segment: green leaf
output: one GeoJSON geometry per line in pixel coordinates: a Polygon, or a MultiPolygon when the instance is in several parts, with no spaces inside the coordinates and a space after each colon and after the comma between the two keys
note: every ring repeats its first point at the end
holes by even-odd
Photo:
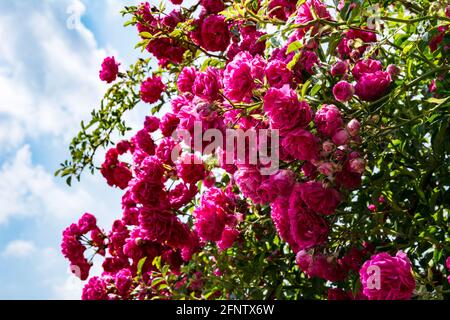
{"type": "Polygon", "coordinates": [[[142,32],[138,34],[140,35],[140,37],[144,39],[152,39],[153,37],[153,35],[151,33],[147,32],[142,32]]]}
{"type": "Polygon", "coordinates": [[[140,278],[141,278],[142,274],[142,270],[145,263],[147,259],[147,257],[145,257],[141,259],[138,264],[137,269],[137,277],[140,278]]]}
{"type": "Polygon", "coordinates": [[[287,55],[294,51],[300,50],[303,46],[302,42],[298,40],[293,42],[287,47],[286,53],[287,55]]]}

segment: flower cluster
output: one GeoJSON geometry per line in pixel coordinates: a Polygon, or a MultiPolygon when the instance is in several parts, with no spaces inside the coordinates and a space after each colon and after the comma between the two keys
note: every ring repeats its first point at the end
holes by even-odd
{"type": "Polygon", "coordinates": [[[104,241],[105,237],[102,231],[98,228],[96,218],[92,215],[86,212],[80,219],[77,224],[73,224],[66,229],[63,233],[63,238],[61,247],[63,255],[70,261],[70,266],[72,273],[73,273],[82,280],[87,280],[91,266],[91,263],[86,259],[85,254],[88,246],[96,249],[96,253],[103,255],[105,254],[105,250],[104,241]],[[85,236],[90,233],[91,241],[85,236]]]}
{"type": "MultiPolygon", "coordinates": [[[[376,247],[374,238],[367,242],[356,233],[348,240],[341,219],[344,214],[379,216],[390,207],[385,196],[362,197],[364,213],[350,212],[345,204],[358,198],[355,192],[362,184],[368,161],[366,133],[373,129],[364,109],[385,101],[402,75],[400,68],[384,60],[377,50],[379,31],[363,26],[353,29],[346,25],[339,37],[326,41],[329,58],[325,59],[321,39],[331,33],[332,26],[342,27],[323,1],[269,0],[266,5],[254,0],[250,6],[219,0],[202,0],[190,9],[181,7],[166,13],[146,2],[134,8],[133,18],[146,49],[158,60],[160,69],[136,83],[141,101],[150,104],[167,102],[159,116],[146,116],[143,127],[129,139],[122,141],[107,151],[101,172],[108,185],[123,190],[121,219],[115,221],[108,235],[100,231],[93,216],[87,215],[64,231],[62,249],[65,257],[81,270],[81,279],[87,280],[91,263],[84,256],[87,244],[104,257],[102,274],[89,280],[83,291],[83,299],[150,299],[156,289],[159,298],[170,298],[173,292],[166,287],[158,291],[153,284],[161,263],[170,267],[166,273],[179,277],[175,286],[194,294],[201,291],[204,278],[199,270],[186,275],[184,267],[198,257],[197,253],[222,254],[240,247],[261,219],[277,230],[271,234],[284,247],[271,255],[287,258],[288,253],[296,272],[303,272],[307,277],[324,279],[330,300],[355,299],[410,299],[416,286],[410,261],[403,251],[393,257],[376,247]],[[242,144],[235,141],[210,149],[212,134],[227,135],[230,130],[255,132],[255,142],[247,136],[242,144]],[[253,160],[251,154],[262,148],[269,149],[280,165],[268,175],[269,164],[261,159],[253,160]],[[267,24],[283,25],[295,22],[292,28],[281,29],[280,37],[269,43],[267,24]],[[342,289],[349,283],[362,283],[362,290],[354,292],[342,289]],[[372,269],[381,271],[374,288],[372,269]],[[267,14],[257,19],[263,6],[267,14]],[[368,204],[378,198],[378,205],[368,204]],[[84,237],[89,232],[92,240],[84,237]]],[[[119,65],[112,56],[103,62],[100,78],[109,83],[116,81],[119,65]]],[[[449,31],[440,27],[430,43],[431,51],[437,51],[449,31]]],[[[356,6],[340,0],[338,10],[352,10],[356,6]]],[[[218,267],[213,273],[219,278],[226,272],[218,267]]],[[[172,0],[175,6],[183,2],[172,0]]],[[[217,261],[213,255],[207,261],[217,261]]]]}

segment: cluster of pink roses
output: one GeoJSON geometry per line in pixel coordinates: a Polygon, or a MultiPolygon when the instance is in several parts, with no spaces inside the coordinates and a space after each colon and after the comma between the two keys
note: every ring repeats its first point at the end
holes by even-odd
{"type": "MultiPolygon", "coordinates": [[[[227,21],[220,13],[226,6],[223,0],[200,0],[201,12],[197,18],[189,20],[192,26],[188,39],[167,36],[182,22],[189,21],[177,10],[161,16],[153,14],[149,3],[141,4],[136,14],[138,30],[145,39],[151,37],[147,50],[158,59],[161,67],[183,62],[185,52],[194,46],[205,52],[221,52],[226,60],[225,68],[207,67],[201,70],[193,66],[183,67],[177,78],[178,96],[170,98],[171,110],[158,118],[152,116],[145,119],[144,128],[128,141],[122,141],[107,152],[101,171],[109,185],[126,191],[122,199],[123,217],[115,222],[110,233],[104,236],[95,225],[95,218],[87,216],[64,232],[63,253],[73,264],[81,267],[83,280],[88,277],[89,265],[84,256],[85,247],[81,243],[82,235],[91,232],[92,244],[105,258],[102,276],[90,279],[83,292],[83,299],[149,298],[147,291],[135,291],[139,262],[146,258],[140,271],[144,280],[150,286],[154,258],[160,256],[174,274],[209,242],[216,244],[223,252],[241,239],[241,228],[250,200],[253,205],[270,206],[272,219],[280,238],[286,242],[295,253],[297,266],[309,277],[318,277],[334,283],[345,281],[351,272],[360,275],[363,291],[355,295],[336,288],[329,290],[329,299],[410,299],[415,287],[409,259],[402,251],[393,257],[383,252],[366,261],[376,248],[368,243],[348,248],[340,255],[329,253],[326,247],[330,229],[329,217],[334,216],[346,193],[360,187],[367,163],[361,151],[361,123],[356,119],[347,118],[339,107],[356,97],[365,102],[373,102],[385,96],[400,70],[394,64],[384,68],[380,60],[362,57],[377,39],[376,33],[366,28],[346,31],[336,50],[338,59],[329,70],[334,84],[332,92],[336,101],[321,105],[315,105],[299,98],[296,88],[316,73],[321,64],[317,54],[318,42],[307,39],[306,34],[318,36],[324,20],[334,21],[325,4],[318,0],[308,0],[298,7],[296,0],[270,0],[267,16],[285,21],[293,15],[298,26],[285,45],[268,53],[264,41],[257,41],[266,33],[247,21],[227,21]],[[255,164],[234,154],[233,163],[225,162],[226,147],[206,155],[205,144],[198,146],[188,140],[189,151],[182,152],[180,139],[173,136],[175,130],[187,131],[194,141],[197,123],[201,123],[202,134],[211,128],[224,133],[229,128],[277,131],[280,136],[279,150],[272,150],[282,162],[283,168],[268,176],[261,173],[266,164],[259,162],[255,164]],[[199,154],[217,157],[217,165],[230,174],[231,180],[224,188],[217,188],[211,167],[205,165],[199,154]],[[372,265],[381,269],[380,288],[372,289],[369,270],[372,265]],[[191,224],[185,222],[183,208],[194,206],[191,224]],[[119,157],[129,153],[133,163],[120,162],[119,157]],[[296,41],[302,42],[301,48],[293,51],[287,49],[296,41]],[[157,144],[154,139],[158,129],[162,136],[157,144]],[[200,195],[198,184],[201,180],[205,191],[200,195]],[[237,185],[243,198],[232,191],[237,185]]],[[[151,76],[141,84],[140,95],[143,102],[156,103],[167,89],[160,76],[151,76]]],[[[119,65],[113,57],[105,59],[100,74],[101,80],[111,83],[117,78],[119,65]]],[[[191,290],[201,288],[201,274],[196,274],[198,280],[191,290]]],[[[371,205],[368,210],[377,211],[377,206],[371,205]]],[[[244,146],[251,153],[250,143],[244,146]]],[[[177,5],[183,1],[171,1],[177,5]]]]}
{"type": "Polygon", "coordinates": [[[87,213],[82,216],[77,224],[73,224],[66,229],[63,233],[63,238],[61,247],[63,255],[71,262],[71,271],[82,280],[86,280],[88,278],[91,265],[85,256],[86,247],[95,248],[97,254],[103,255],[105,254],[104,243],[105,236],[102,231],[98,228],[96,218],[92,215],[87,213]],[[85,237],[89,232],[91,239],[85,237]]]}

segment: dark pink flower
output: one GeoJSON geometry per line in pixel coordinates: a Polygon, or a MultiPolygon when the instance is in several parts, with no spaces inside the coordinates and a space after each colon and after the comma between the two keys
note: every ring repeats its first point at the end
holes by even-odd
{"type": "Polygon", "coordinates": [[[340,60],[333,65],[330,72],[333,77],[342,76],[346,75],[348,71],[348,66],[347,62],[340,60]]]}
{"type": "Polygon", "coordinates": [[[195,79],[192,91],[195,95],[203,99],[211,102],[220,99],[219,93],[222,88],[221,77],[220,71],[216,68],[208,67],[205,72],[198,72],[195,79]]]}
{"type": "Polygon", "coordinates": [[[200,4],[204,7],[207,13],[212,14],[216,14],[224,10],[225,8],[225,6],[223,0],[200,0],[200,4]]]}
{"type": "Polygon", "coordinates": [[[340,102],[345,102],[350,101],[353,96],[355,92],[354,88],[351,84],[346,81],[339,81],[333,88],[333,94],[336,100],[340,102]]]}
{"type": "Polygon", "coordinates": [[[317,127],[318,132],[323,135],[329,137],[333,137],[337,130],[343,127],[343,122],[341,113],[339,109],[334,105],[324,105],[316,114],[314,121],[317,127]]]}
{"type": "Polygon", "coordinates": [[[377,100],[385,95],[391,83],[391,77],[389,72],[378,71],[374,73],[367,73],[361,76],[358,81],[355,87],[356,94],[361,100],[366,101],[372,102],[377,100]]]}
{"type": "Polygon", "coordinates": [[[407,300],[411,299],[414,290],[416,286],[415,280],[413,276],[411,263],[407,256],[404,252],[400,251],[394,257],[385,252],[372,256],[371,259],[365,262],[360,271],[360,277],[363,288],[363,293],[367,296],[369,300],[407,300]]]}
{"type": "Polygon", "coordinates": [[[211,51],[225,51],[230,43],[230,33],[227,22],[225,21],[225,17],[218,15],[210,15],[205,19],[201,25],[201,44],[206,50],[211,51]]]}
{"type": "Polygon", "coordinates": [[[184,67],[182,71],[180,72],[177,83],[179,91],[183,93],[187,92],[192,93],[193,87],[197,74],[197,69],[194,67],[184,67]]]}
{"type": "Polygon", "coordinates": [[[312,133],[301,128],[297,128],[290,132],[283,138],[282,142],[282,146],[288,154],[298,160],[305,161],[310,161],[318,159],[319,153],[319,139],[314,135],[312,133]]]}
{"type": "Polygon", "coordinates": [[[151,104],[157,102],[160,98],[162,93],[166,88],[166,87],[163,83],[160,77],[153,76],[153,77],[146,78],[148,79],[142,83],[140,93],[142,101],[146,102],[151,104]]]}
{"type": "Polygon", "coordinates": [[[271,87],[280,88],[287,84],[290,84],[291,80],[292,80],[293,76],[292,72],[288,69],[286,63],[280,60],[276,59],[268,63],[265,71],[265,75],[267,79],[268,83],[271,87]]]}
{"type": "Polygon", "coordinates": [[[84,286],[82,296],[82,300],[108,300],[108,295],[105,282],[102,278],[98,277],[94,277],[90,279],[88,283],[84,286]]]}
{"type": "Polygon", "coordinates": [[[356,64],[352,70],[352,73],[355,79],[358,80],[365,74],[370,73],[374,73],[382,70],[382,65],[380,61],[371,59],[366,59],[368,60],[362,60],[356,63],[356,64]]]}
{"type": "Polygon", "coordinates": [[[178,176],[185,182],[194,184],[201,180],[205,178],[207,174],[205,166],[201,158],[196,155],[192,154],[183,154],[180,158],[177,163],[176,167],[178,176]]]}
{"type": "Polygon", "coordinates": [[[269,116],[271,128],[280,130],[281,135],[285,135],[294,129],[299,127],[302,128],[306,127],[311,121],[312,117],[311,113],[311,109],[307,102],[298,100],[297,94],[294,90],[290,89],[289,85],[285,85],[280,89],[274,88],[270,88],[266,94],[264,100],[264,110],[269,116]]]}
{"type": "Polygon", "coordinates": [[[120,64],[116,62],[114,57],[109,57],[105,58],[102,64],[102,68],[99,74],[101,80],[107,82],[107,83],[111,83],[116,80],[117,76],[119,72],[119,68],[120,64]]]}
{"type": "Polygon", "coordinates": [[[221,239],[217,244],[220,250],[227,250],[227,249],[232,247],[237,238],[240,234],[240,232],[234,228],[226,227],[223,232],[221,238],[221,239]]]}
{"type": "Polygon", "coordinates": [[[333,188],[325,188],[321,183],[315,182],[308,182],[306,183],[300,184],[295,188],[294,192],[299,192],[300,197],[310,210],[316,213],[325,215],[329,215],[334,214],[337,207],[341,201],[341,197],[338,191],[333,188]]]}

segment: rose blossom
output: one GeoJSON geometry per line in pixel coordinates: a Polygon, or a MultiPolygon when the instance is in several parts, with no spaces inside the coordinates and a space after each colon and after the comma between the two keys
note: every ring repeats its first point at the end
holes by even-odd
{"type": "Polygon", "coordinates": [[[353,119],[348,123],[347,128],[347,130],[350,135],[350,136],[354,137],[358,136],[360,129],[361,126],[359,121],[357,119],[353,119]]]}
{"type": "Polygon", "coordinates": [[[280,60],[276,59],[268,63],[268,64],[265,70],[265,75],[269,84],[271,87],[280,88],[287,84],[291,82],[293,75],[291,71],[287,67],[286,63],[280,60]]]}
{"type": "Polygon", "coordinates": [[[391,83],[391,76],[388,72],[378,71],[374,73],[367,73],[362,75],[359,79],[355,87],[356,94],[361,100],[371,102],[375,101],[385,95],[391,83]]]}
{"type": "Polygon", "coordinates": [[[377,72],[382,70],[382,65],[380,61],[371,59],[366,59],[368,60],[362,60],[356,63],[356,64],[352,70],[352,73],[356,80],[358,80],[365,74],[369,73],[369,74],[377,72]]]}
{"type": "Polygon", "coordinates": [[[235,102],[240,102],[251,97],[253,89],[257,88],[252,75],[252,56],[247,52],[241,52],[228,64],[224,72],[223,83],[224,81],[224,92],[227,97],[231,100],[235,102]]]}
{"type": "Polygon", "coordinates": [[[340,102],[345,102],[350,101],[353,96],[355,92],[354,88],[351,84],[346,81],[339,81],[333,88],[333,94],[336,100],[340,102]]]}
{"type": "Polygon", "coordinates": [[[243,195],[246,197],[251,199],[255,204],[261,203],[261,199],[258,193],[258,190],[262,183],[262,177],[260,173],[257,169],[253,168],[241,168],[234,174],[234,178],[243,195]]]}
{"type": "Polygon", "coordinates": [[[294,192],[298,192],[301,198],[308,208],[316,213],[319,213],[325,215],[329,215],[334,214],[337,207],[341,201],[341,197],[338,191],[333,188],[325,188],[321,183],[313,182],[309,182],[300,184],[295,188],[294,192]]]}
{"type": "Polygon", "coordinates": [[[346,130],[342,129],[340,129],[333,135],[332,139],[333,143],[338,146],[343,146],[347,144],[348,144],[349,138],[349,136],[346,130]]]}
{"type": "Polygon", "coordinates": [[[183,93],[188,92],[192,93],[192,89],[197,75],[197,71],[195,67],[184,67],[182,71],[180,73],[178,77],[177,84],[179,91],[183,93]]]}
{"type": "Polygon", "coordinates": [[[154,76],[152,77],[147,78],[147,80],[142,83],[140,93],[142,101],[143,101],[150,104],[157,102],[160,98],[162,93],[166,88],[161,79],[161,77],[154,76]]]}
{"type": "Polygon", "coordinates": [[[200,0],[201,5],[203,6],[208,13],[212,14],[216,14],[224,10],[225,8],[223,1],[224,0],[200,0]]]}
{"type": "Polygon", "coordinates": [[[196,155],[192,154],[185,154],[180,157],[177,163],[176,167],[178,176],[186,183],[195,183],[202,180],[206,177],[206,169],[204,164],[201,158],[196,155]]]}
{"type": "Polygon", "coordinates": [[[105,58],[102,64],[102,68],[99,74],[101,80],[107,82],[107,83],[111,83],[116,80],[119,70],[120,63],[116,63],[115,58],[116,57],[108,57],[106,58],[105,58]]]}
{"type": "Polygon", "coordinates": [[[233,246],[233,245],[237,238],[240,234],[240,232],[234,228],[226,227],[223,232],[221,238],[221,239],[217,244],[220,250],[224,251],[233,246]]]}
{"type": "Polygon", "coordinates": [[[316,114],[314,121],[317,127],[318,132],[323,135],[329,137],[333,137],[337,130],[343,127],[343,122],[340,110],[334,105],[324,105],[316,114]]]}
{"type": "Polygon", "coordinates": [[[411,263],[407,256],[404,252],[400,251],[394,257],[385,252],[372,256],[371,259],[365,262],[360,270],[360,277],[363,288],[363,293],[367,296],[369,300],[408,300],[412,297],[416,284],[413,276],[411,263]],[[377,280],[379,280],[380,287],[376,288],[377,280]],[[379,279],[376,279],[377,275],[377,270],[379,270],[379,279]],[[369,270],[370,267],[373,271],[369,270]]]}
{"type": "Polygon", "coordinates": [[[332,67],[330,72],[333,77],[342,76],[344,76],[348,71],[348,65],[345,61],[339,60],[339,61],[335,63],[332,67]]]}
{"type": "Polygon", "coordinates": [[[98,277],[92,277],[86,285],[84,286],[82,296],[82,300],[108,300],[107,290],[106,288],[106,284],[102,278],[98,277]]]}
{"type": "Polygon", "coordinates": [[[296,159],[303,161],[308,161],[317,160],[319,155],[319,139],[314,135],[310,132],[300,128],[297,128],[289,133],[283,138],[282,142],[282,146],[286,151],[290,155],[296,159]]]}
{"type": "Polygon", "coordinates": [[[230,34],[227,22],[225,21],[225,17],[218,15],[211,15],[202,22],[201,28],[201,43],[204,48],[209,51],[224,51],[228,46],[230,42],[230,34]]]}
{"type": "Polygon", "coordinates": [[[212,67],[208,67],[204,72],[198,72],[195,79],[192,90],[193,94],[203,99],[211,102],[219,99],[219,93],[222,88],[221,77],[220,71],[217,69],[212,67]]]}
{"type": "Polygon", "coordinates": [[[308,103],[304,101],[300,102],[295,91],[290,88],[288,84],[279,89],[275,88],[270,88],[266,94],[264,100],[264,110],[269,116],[271,127],[273,129],[278,129],[282,135],[289,133],[293,129],[299,127],[306,127],[310,122],[312,117],[311,113],[311,109],[308,103]]]}

